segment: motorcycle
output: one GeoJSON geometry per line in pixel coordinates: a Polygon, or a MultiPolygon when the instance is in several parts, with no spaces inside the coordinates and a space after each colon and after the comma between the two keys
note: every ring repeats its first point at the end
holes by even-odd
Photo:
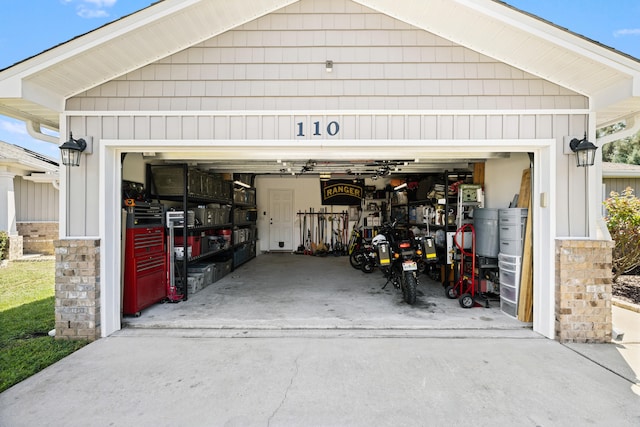
{"type": "Polygon", "coordinates": [[[415,304],[418,283],[418,264],[422,258],[422,249],[416,245],[412,235],[405,230],[398,230],[395,220],[393,223],[384,225],[373,239],[372,242],[375,253],[375,260],[367,258],[363,260],[363,272],[366,266],[375,262],[387,279],[383,289],[391,282],[396,289],[402,290],[404,301],[411,305],[415,304]]]}

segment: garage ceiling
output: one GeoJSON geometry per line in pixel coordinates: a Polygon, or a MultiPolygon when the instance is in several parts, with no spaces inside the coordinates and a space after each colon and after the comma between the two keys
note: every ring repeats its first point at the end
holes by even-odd
{"type": "Polygon", "coordinates": [[[441,158],[419,159],[412,158],[343,160],[329,159],[295,159],[287,158],[271,160],[221,159],[206,159],[175,153],[144,153],[146,157],[153,157],[153,162],[174,163],[189,163],[202,169],[225,173],[242,173],[284,175],[322,175],[329,174],[333,177],[349,177],[358,176],[364,178],[376,178],[394,175],[409,175],[440,172],[447,170],[472,170],[474,163],[482,162],[492,158],[509,158],[509,153],[494,153],[471,156],[467,152],[464,156],[454,153],[448,153],[441,158]]]}

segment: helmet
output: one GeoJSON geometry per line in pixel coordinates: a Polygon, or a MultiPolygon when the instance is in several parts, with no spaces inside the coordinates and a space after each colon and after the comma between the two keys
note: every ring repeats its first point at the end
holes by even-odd
{"type": "Polygon", "coordinates": [[[386,237],[382,234],[378,234],[372,239],[372,243],[374,246],[387,241],[386,237]]]}

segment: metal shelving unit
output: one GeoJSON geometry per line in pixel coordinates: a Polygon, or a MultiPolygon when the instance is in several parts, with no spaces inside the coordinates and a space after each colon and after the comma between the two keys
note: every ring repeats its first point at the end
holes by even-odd
{"type": "Polygon", "coordinates": [[[167,225],[170,229],[169,238],[170,280],[179,278],[179,296],[173,296],[177,300],[188,301],[188,264],[228,253],[234,248],[231,244],[226,247],[204,250],[210,247],[202,244],[202,237],[208,238],[210,232],[233,228],[229,215],[232,206],[231,183],[208,173],[190,167],[186,164],[156,165],[149,164],[146,171],[148,186],[148,198],[160,201],[175,202],[174,211],[169,211],[167,218],[167,225]],[[213,221],[197,221],[194,209],[199,206],[217,204],[223,212],[216,213],[215,208],[211,208],[213,221]],[[182,248],[174,252],[173,248],[182,248]],[[180,242],[175,244],[179,237],[180,242]]]}

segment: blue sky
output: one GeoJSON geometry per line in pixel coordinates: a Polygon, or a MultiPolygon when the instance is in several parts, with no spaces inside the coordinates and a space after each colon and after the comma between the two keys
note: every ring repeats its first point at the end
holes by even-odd
{"type": "MultiPolygon", "coordinates": [[[[152,4],[155,0],[0,0],[2,13],[0,17],[0,69],[3,69],[52,47],[152,4]]],[[[630,55],[640,59],[640,0],[505,0],[511,5],[630,55]]],[[[56,145],[29,138],[22,123],[0,115],[0,140],[21,146],[58,159],[59,151],[56,145]]]]}

